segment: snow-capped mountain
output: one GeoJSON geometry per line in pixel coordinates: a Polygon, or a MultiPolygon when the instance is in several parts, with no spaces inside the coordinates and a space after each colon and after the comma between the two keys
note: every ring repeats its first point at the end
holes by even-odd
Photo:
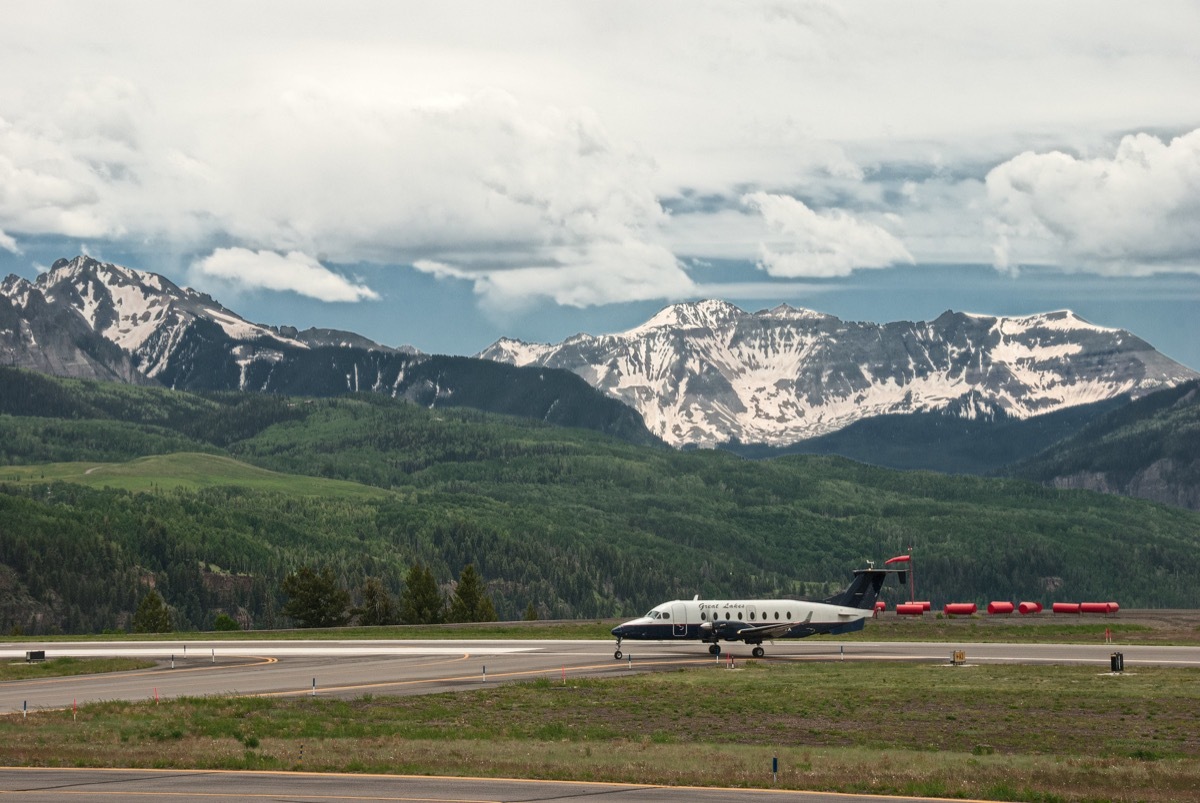
{"type": "Polygon", "coordinates": [[[18,309],[27,309],[31,303],[43,302],[51,308],[75,310],[92,332],[125,352],[141,375],[174,387],[187,372],[181,363],[228,345],[239,373],[238,387],[245,387],[249,377],[261,372],[255,368],[280,363],[285,352],[338,343],[387,352],[396,351],[351,334],[316,329],[303,332],[251,323],[206,295],[174,284],[162,276],[80,256],[71,260],[61,259],[32,283],[11,275],[0,289],[18,309]]]}
{"type": "Polygon", "coordinates": [[[174,284],[162,276],[82,257],[59,260],[33,282],[11,275],[0,286],[0,363],[68,377],[160,384],[179,390],[239,390],[325,397],[350,392],[374,392],[407,399],[428,406],[463,406],[604,431],[637,442],[655,441],[632,410],[597,391],[569,372],[519,368],[482,360],[421,354],[411,347],[388,348],[351,332],[263,325],[247,321],[207,295],[174,284]]]}
{"type": "Polygon", "coordinates": [[[1123,395],[1135,397],[1200,376],[1196,372],[1169,359],[1129,332],[1096,326],[1067,311],[1010,318],[947,312],[931,322],[862,323],[785,305],[751,314],[725,302],[713,300],[669,306],[645,323],[625,332],[600,336],[578,335],[556,345],[501,339],[477,356],[512,364],[566,368],[640,412],[650,430],[670,444],[710,446],[731,441],[785,445],[834,431],[855,421],[882,414],[941,411],[964,417],[988,416],[1002,410],[1008,417],[1023,418],[1123,395]]]}
{"type": "Polygon", "coordinates": [[[145,383],[149,382],[135,366],[132,358],[113,343],[94,333],[88,324],[72,309],[51,303],[29,283],[11,275],[0,286],[0,363],[72,378],[90,378],[131,383],[145,383]]]}

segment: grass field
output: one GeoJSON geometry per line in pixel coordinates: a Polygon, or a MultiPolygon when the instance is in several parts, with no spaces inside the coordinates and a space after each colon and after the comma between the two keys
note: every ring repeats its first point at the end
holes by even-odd
{"type": "Polygon", "coordinates": [[[126,671],[147,668],[155,665],[155,661],[126,658],[86,658],[60,657],[33,663],[23,662],[0,663],[0,682],[8,681],[109,672],[126,671]]]}
{"type": "Polygon", "coordinates": [[[21,484],[62,481],[98,488],[108,487],[135,492],[149,492],[179,489],[194,490],[217,486],[239,486],[255,490],[302,496],[357,497],[376,497],[388,495],[388,491],[359,483],[280,473],[256,467],[224,456],[201,453],[175,453],[138,458],[120,463],[55,463],[26,466],[5,466],[0,469],[0,481],[21,484]]]}
{"type": "Polygon", "coordinates": [[[1200,801],[1200,670],[1148,668],[1115,676],[1082,667],[938,666],[911,664],[792,664],[748,661],[739,672],[714,667],[601,680],[543,680],[458,694],[357,700],[233,698],[184,699],[165,703],[104,703],[82,707],[75,722],[70,711],[0,719],[0,764],[22,765],[245,768],[479,775],[769,787],[771,758],[779,756],[779,787],[1032,801],[1200,801]]]}

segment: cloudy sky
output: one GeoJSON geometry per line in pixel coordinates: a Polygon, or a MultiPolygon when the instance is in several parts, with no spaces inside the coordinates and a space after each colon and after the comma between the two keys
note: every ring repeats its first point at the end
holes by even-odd
{"type": "Polygon", "coordinates": [[[158,273],[210,293],[242,315],[260,322],[351,329],[388,344],[446,353],[472,354],[502,335],[542,341],[630,328],[671,302],[717,296],[751,311],[785,302],[857,320],[930,320],[946,309],[1013,315],[1068,307],[1096,323],[1130,329],[1179,361],[1200,369],[1200,10],[1196,3],[600,2],[105,2],[40,2],[0,6],[0,272],[33,277],[57,258],[82,253],[158,273]]]}

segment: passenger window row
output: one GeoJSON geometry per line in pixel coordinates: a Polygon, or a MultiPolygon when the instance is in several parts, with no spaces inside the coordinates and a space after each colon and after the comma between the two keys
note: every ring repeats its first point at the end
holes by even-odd
{"type": "MultiPolygon", "coordinates": [[[[784,621],[791,621],[792,617],[791,612],[787,610],[784,621]]],[[[752,621],[755,620],[755,611],[751,611],[748,618],[752,621]]],[[[707,620],[708,616],[707,612],[701,612],[701,620],[707,620]]],[[[776,610],[773,615],[775,620],[780,620],[780,613],[776,610]]],[[[727,621],[731,619],[731,612],[726,612],[724,617],[727,621]]],[[[743,620],[743,613],[739,611],[737,614],[737,620],[743,620]]],[[[762,618],[764,622],[769,619],[768,613],[764,612],[762,618]]],[[[718,613],[714,613],[713,620],[717,620],[721,617],[718,613]]]]}

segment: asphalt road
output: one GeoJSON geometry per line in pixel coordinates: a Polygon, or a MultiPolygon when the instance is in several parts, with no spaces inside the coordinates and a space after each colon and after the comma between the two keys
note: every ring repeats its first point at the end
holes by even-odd
{"type": "Polygon", "coordinates": [[[913,803],[922,799],[763,790],[746,790],[492,779],[433,778],[406,776],[151,770],[0,769],[0,799],[35,802],[66,800],[76,803],[110,803],[115,799],[134,797],[140,803],[177,803],[181,800],[244,800],[325,803],[329,801],[421,801],[425,803],[499,803],[600,800],[616,803],[913,803]]]}
{"type": "MultiPolygon", "coordinates": [[[[141,671],[0,683],[0,713],[63,707],[99,700],[131,700],[211,695],[320,696],[357,697],[366,694],[423,694],[479,687],[483,684],[548,677],[611,676],[692,665],[727,665],[748,659],[748,649],[736,644],[715,660],[700,643],[625,643],[625,659],[613,660],[613,643],[598,641],[419,641],[91,642],[0,645],[0,660],[23,660],[26,650],[44,648],[48,656],[142,656],[160,661],[156,668],[141,671]]],[[[767,660],[813,661],[848,660],[949,662],[953,650],[964,650],[968,663],[1017,663],[1092,664],[1107,671],[1111,652],[1121,650],[1127,671],[1142,665],[1200,666],[1200,647],[1021,644],[983,644],[789,641],[768,645],[767,660]]]]}
{"type": "MultiPolygon", "coordinates": [[[[722,666],[747,660],[749,650],[735,645],[717,660],[697,643],[625,643],[626,659],[614,661],[611,641],[487,641],[448,641],[70,642],[0,644],[0,660],[23,660],[27,649],[45,649],[48,656],[140,656],[160,661],[156,668],[132,672],[0,683],[0,714],[14,716],[96,700],[168,698],[182,695],[359,696],[366,694],[421,694],[479,687],[483,684],[547,677],[611,676],[689,666],[722,666]]],[[[510,780],[287,773],[74,769],[0,768],[0,798],[6,801],[66,800],[97,803],[127,796],[151,803],[188,799],[310,801],[418,801],[437,802],[544,801],[594,798],[631,803],[716,803],[874,801],[892,803],[920,799],[759,790],[731,790],[510,780]]],[[[964,650],[968,663],[1085,664],[1107,672],[1111,651],[1122,651],[1128,672],[1140,665],[1200,666],[1200,647],[982,644],[800,641],[769,644],[767,661],[919,661],[948,664],[953,650],[964,650]]]]}

